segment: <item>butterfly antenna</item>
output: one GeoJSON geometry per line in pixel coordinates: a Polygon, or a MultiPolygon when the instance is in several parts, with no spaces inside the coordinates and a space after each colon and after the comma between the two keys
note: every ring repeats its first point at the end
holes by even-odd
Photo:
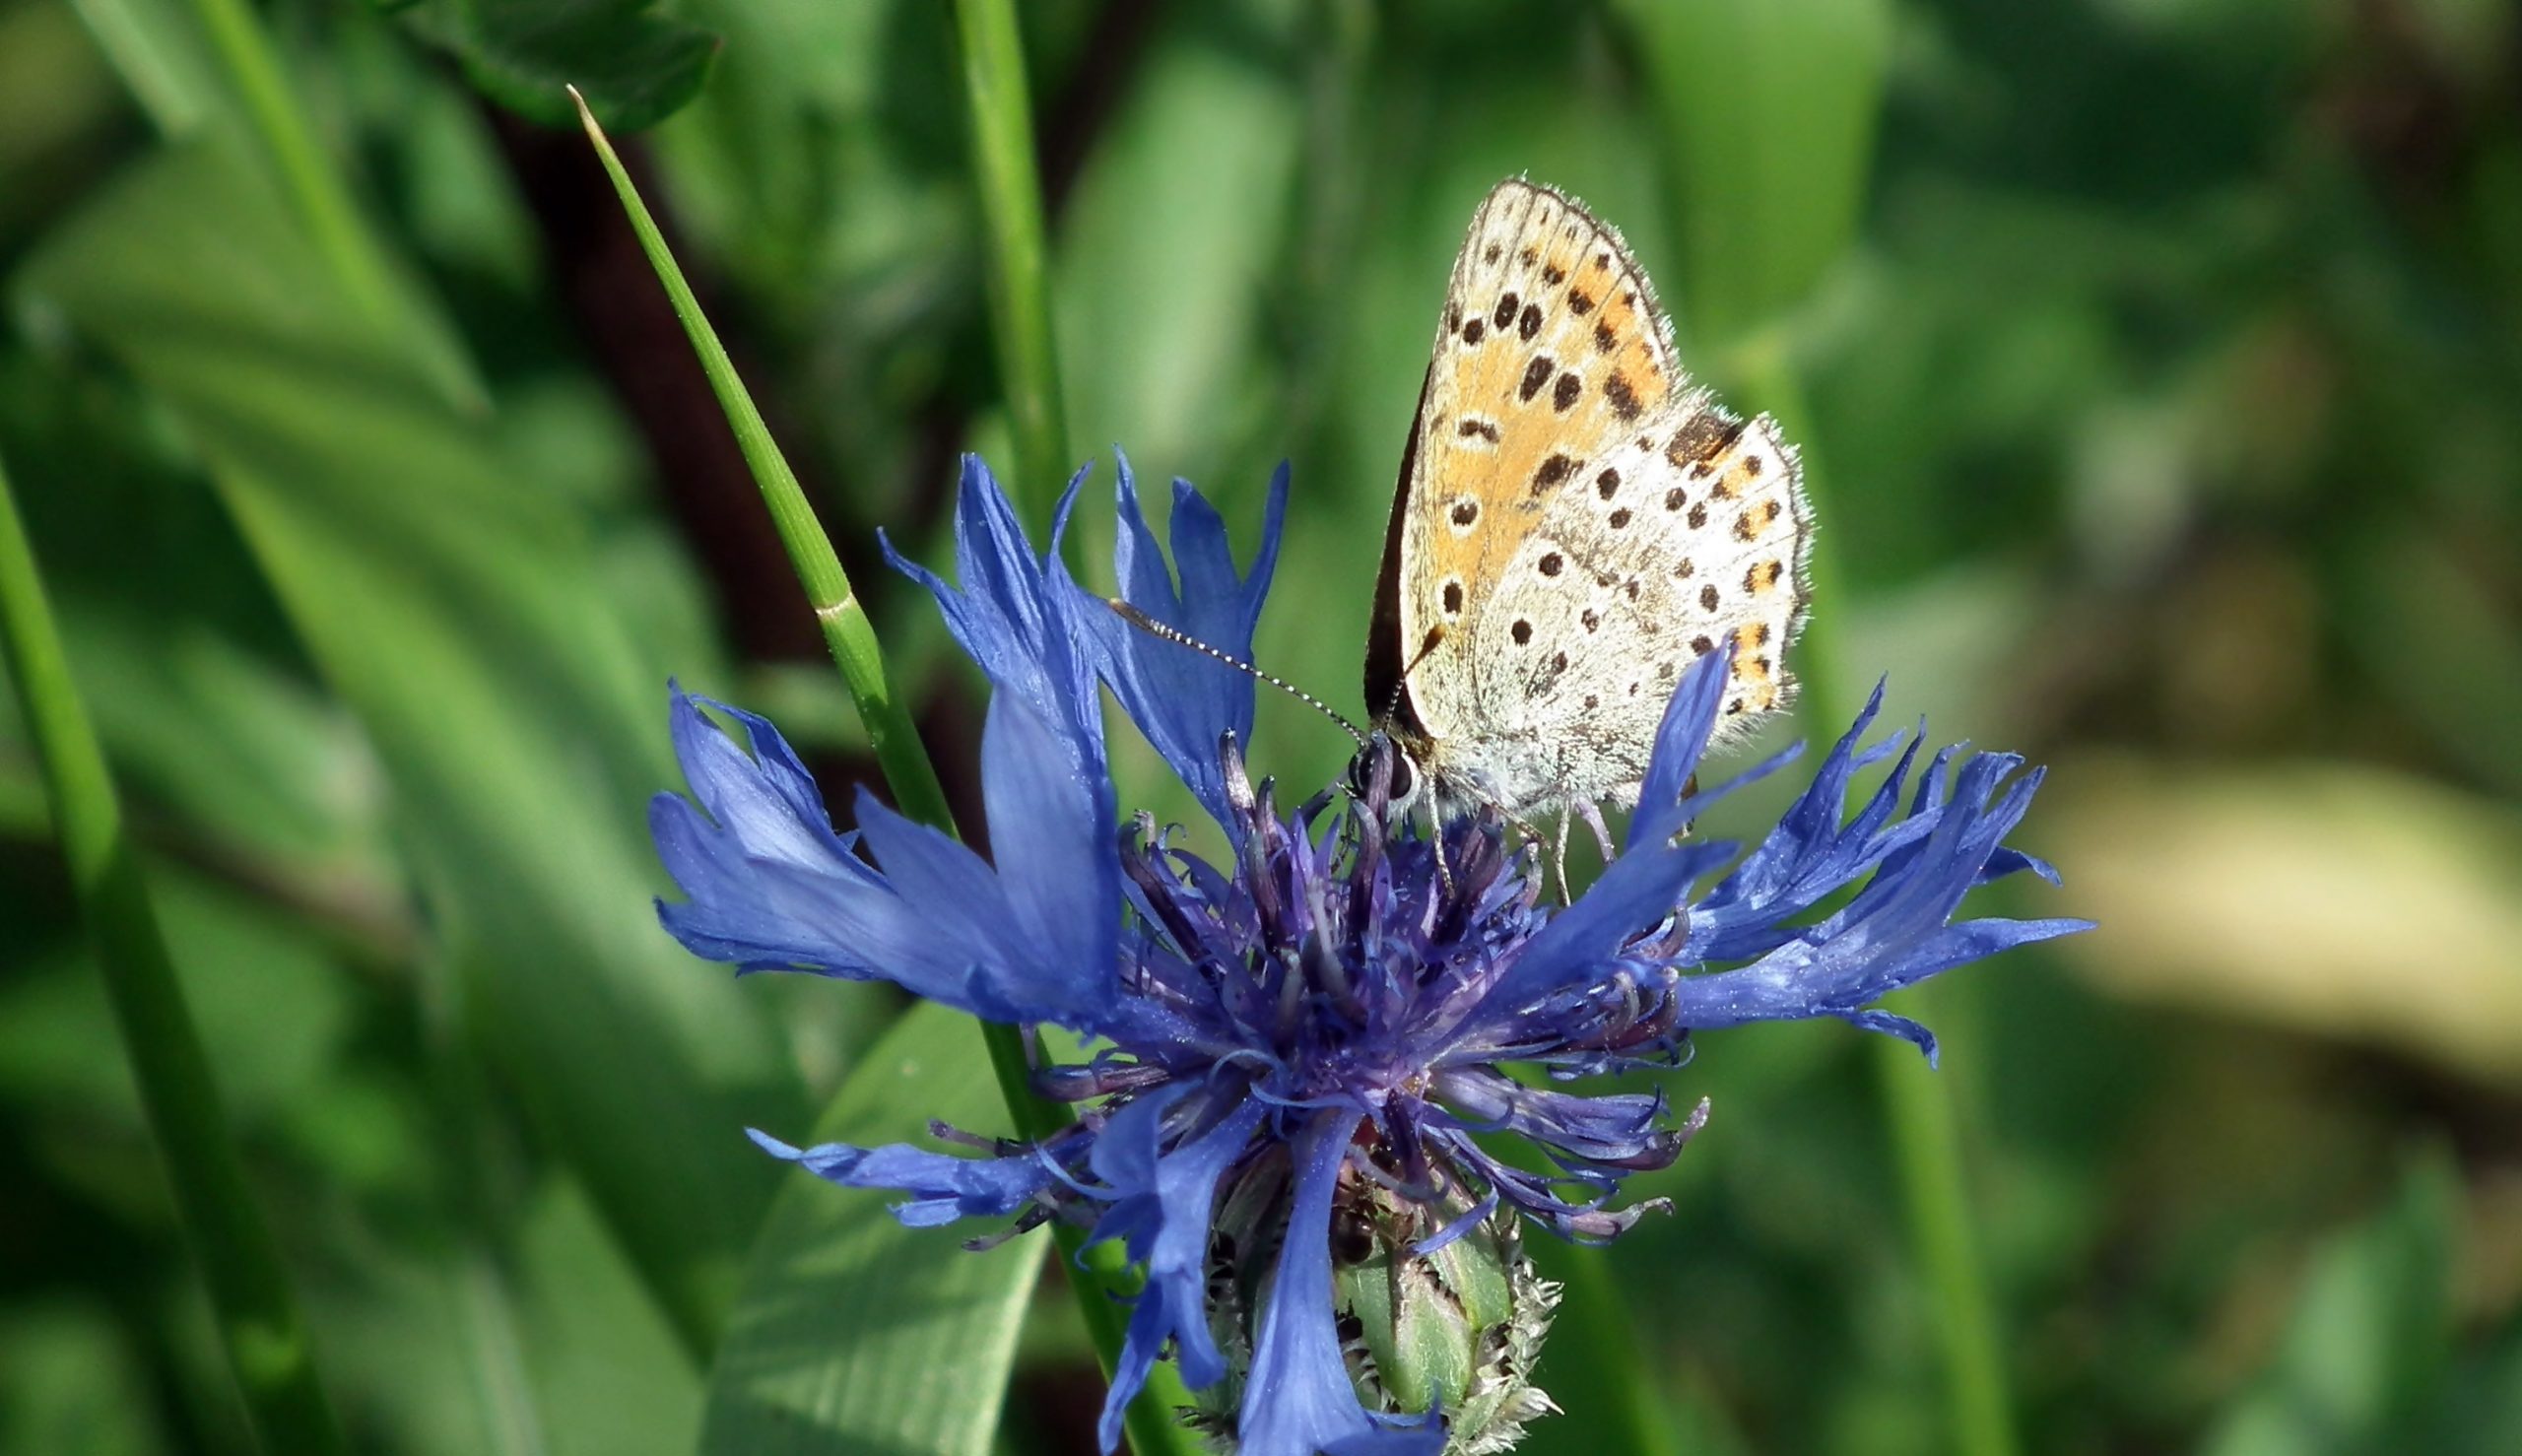
{"type": "Polygon", "coordinates": [[[1312,695],[1225,651],[1155,619],[1126,601],[1107,597],[1106,604],[1127,623],[1152,635],[1196,650],[1258,681],[1279,689],[1307,704],[1338,725],[1361,747],[1369,741],[1364,733],[1326,703],[1312,695]]]}
{"type": "Polygon", "coordinates": [[[1405,663],[1400,673],[1395,675],[1390,693],[1374,720],[1379,725],[1388,725],[1399,711],[1401,697],[1406,689],[1409,675],[1433,652],[1444,639],[1444,627],[1440,624],[1430,628],[1418,651],[1405,663]]]}

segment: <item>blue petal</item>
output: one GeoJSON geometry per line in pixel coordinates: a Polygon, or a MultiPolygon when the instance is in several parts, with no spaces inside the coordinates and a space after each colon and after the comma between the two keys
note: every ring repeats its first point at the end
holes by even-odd
{"type": "Polygon", "coordinates": [[[770,1155],[798,1163],[822,1177],[843,1186],[896,1190],[914,1195],[892,1209],[905,1226],[935,1226],[962,1219],[1006,1216],[1023,1208],[1051,1185],[1054,1175],[1039,1158],[1031,1154],[999,1158],[963,1158],[899,1144],[871,1148],[831,1143],[801,1150],[758,1130],[747,1130],[755,1142],[770,1155]]]}
{"type": "Polygon", "coordinates": [[[1137,1298],[1097,1429],[1103,1451],[1118,1450],[1125,1409],[1137,1395],[1168,1339],[1174,1342],[1181,1377],[1194,1388],[1212,1385],[1228,1373],[1208,1325],[1205,1301],[1211,1212],[1221,1178],[1245,1149],[1266,1108],[1247,1098],[1215,1127],[1159,1158],[1161,1115],[1195,1085],[1178,1085],[1144,1095],[1115,1114],[1098,1136],[1093,1156],[1093,1170],[1122,1196],[1095,1228],[1095,1238],[1122,1237],[1133,1259],[1145,1265],[1148,1281],[1137,1298]]]}
{"type": "Polygon", "coordinates": [[[1880,706],[1884,690],[1879,684],[1871,699],[1823,762],[1810,785],[1750,856],[1692,907],[1688,958],[1697,961],[1742,960],[1766,953],[1795,935],[1788,922],[1839,889],[1891,860],[1932,829],[1940,811],[1921,802],[1905,822],[1891,824],[1905,776],[1915,757],[1917,740],[1911,739],[1897,763],[1858,813],[1842,824],[1846,792],[1855,774],[1902,746],[1902,734],[1867,748],[1857,746],[1880,706]]]}
{"type": "Polygon", "coordinates": [[[651,800],[650,827],[660,857],[687,898],[658,905],[662,924],[694,954],[752,969],[779,968],[893,981],[922,996],[997,1021],[1053,1021],[1087,1029],[1102,1025],[1117,998],[1118,869],[1106,807],[1100,825],[1086,805],[1102,803],[1101,793],[1073,779],[1048,729],[1020,697],[994,700],[984,772],[1010,824],[1046,820],[1000,873],[967,848],[861,794],[857,818],[882,870],[856,857],[850,838],[834,833],[792,751],[766,721],[736,711],[756,746],[751,756],[699,713],[699,700],[678,692],[673,702],[674,739],[698,805],[671,793],[651,800]],[[1069,802],[1045,809],[1039,802],[1065,790],[1069,802]]]}
{"type": "Polygon", "coordinates": [[[1689,666],[1674,692],[1658,729],[1655,748],[1640,789],[1638,810],[1629,827],[1624,846],[1625,853],[1671,839],[1685,825],[1683,790],[1696,769],[1714,725],[1732,664],[1734,638],[1729,634],[1689,666]]]}
{"type": "Polygon", "coordinates": [[[1261,1320],[1238,1421],[1239,1456],[1316,1456],[1327,1449],[1349,1456],[1436,1456],[1446,1441],[1441,1422],[1396,1427],[1364,1410],[1346,1371],[1336,1327],[1328,1231],[1333,1195],[1356,1122],[1355,1113],[1318,1114],[1296,1134],[1292,1151],[1295,1168],[1294,1204],[1271,1296],[1261,1320]]]}
{"type": "MultiPolygon", "coordinates": [[[[1125,601],[1148,616],[1245,662],[1276,564],[1290,478],[1284,463],[1273,476],[1260,547],[1248,572],[1237,573],[1223,517],[1187,482],[1174,482],[1171,523],[1171,568],[1143,511],[1127,458],[1120,459],[1115,570],[1125,601]]],[[[1194,649],[1132,627],[1097,602],[1087,609],[1104,677],[1141,732],[1221,825],[1234,827],[1218,759],[1220,738],[1229,732],[1248,742],[1253,720],[1255,682],[1250,676],[1194,649]]]]}
{"type": "MultiPolygon", "coordinates": [[[[1966,893],[1980,883],[2003,838],[2027,809],[2039,775],[2027,774],[1997,798],[1998,783],[2019,762],[2010,756],[1977,755],[1960,765],[1950,803],[1922,783],[1909,825],[1927,825],[1929,832],[1905,836],[1890,854],[1878,847],[1894,836],[1855,834],[1880,861],[1873,878],[1847,906],[1816,925],[1798,929],[1749,965],[1720,973],[1683,978],[1673,989],[1683,1025],[1703,1030],[1758,1021],[1836,1016],[1866,1027],[1904,1035],[1931,1052],[1932,1042],[1912,1022],[1863,1010],[1880,997],[1952,967],[2016,946],[2091,928],[2087,922],[2063,919],[1949,921],[1966,893]]],[[[1933,779],[1949,756],[1939,755],[1928,771],[1933,779]]]]}
{"type": "MultiPolygon", "coordinates": [[[[1042,938],[1033,913],[1020,914],[1006,885],[974,851],[931,827],[909,821],[862,790],[857,809],[862,833],[883,871],[882,897],[864,896],[853,902],[868,936],[884,946],[883,974],[916,994],[997,1022],[1050,1021],[1088,1031],[1102,1026],[1119,995],[1115,950],[1096,960],[1077,960],[1065,951],[1061,940],[1042,938]]],[[[1068,912],[1079,919],[1117,915],[1117,897],[1098,904],[1074,904],[1068,912]]],[[[1021,702],[1003,698],[1012,719],[1030,717],[1021,702]]],[[[1106,945],[1117,945],[1117,928],[1107,923],[1100,932],[1106,945]]]]}
{"type": "Polygon", "coordinates": [[[1118,835],[1111,783],[1099,771],[1086,772],[1071,754],[1071,735],[1048,722],[1021,697],[1001,692],[993,696],[985,722],[982,752],[983,790],[997,881],[1003,887],[1020,933],[1027,975],[1016,991],[1019,998],[1102,1013],[1117,999],[1121,897],[1118,835]]]}
{"type": "MultiPolygon", "coordinates": [[[[1012,505],[978,456],[964,456],[955,526],[960,590],[885,546],[891,563],[929,589],[957,641],[990,679],[996,691],[1014,693],[1068,735],[1074,762],[1083,775],[1106,779],[1102,729],[1087,625],[1080,621],[1081,595],[1053,551],[1037,561],[1012,505]]],[[[1086,476],[1083,471],[1071,482],[1059,510],[1063,522],[1086,476]]]]}
{"type": "Polygon", "coordinates": [[[661,860],[687,897],[683,904],[659,903],[665,927],[695,953],[750,969],[771,967],[809,969],[862,978],[881,973],[850,934],[850,917],[836,911],[851,898],[882,893],[880,878],[851,853],[848,841],[834,832],[807,775],[775,729],[761,719],[729,709],[748,729],[755,751],[750,755],[700,713],[701,701],[677,688],[671,701],[672,734],[680,761],[699,806],[676,794],[660,794],[650,802],[649,823],[661,860]]]}

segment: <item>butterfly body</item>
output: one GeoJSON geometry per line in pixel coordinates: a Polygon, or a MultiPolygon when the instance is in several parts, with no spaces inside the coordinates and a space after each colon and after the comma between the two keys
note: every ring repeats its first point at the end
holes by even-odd
{"type": "Polygon", "coordinates": [[[1487,806],[1517,820],[1634,801],[1666,703],[1689,662],[1731,639],[1735,656],[1719,733],[1786,704],[1793,687],[1782,658],[1803,618],[1810,515],[1795,455],[1767,417],[1743,422],[1687,379],[1648,282],[1616,233],[1560,192],[1511,178],[1484,201],[1455,263],[1392,511],[1367,654],[1365,692],[1380,728],[1416,766],[1440,818],[1487,806]]]}

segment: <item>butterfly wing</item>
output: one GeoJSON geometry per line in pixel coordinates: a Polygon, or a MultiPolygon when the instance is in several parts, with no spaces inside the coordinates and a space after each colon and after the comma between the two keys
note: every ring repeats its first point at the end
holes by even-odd
{"type": "Polygon", "coordinates": [[[1608,444],[1664,404],[1678,378],[1667,325],[1646,279],[1616,233],[1563,194],[1521,179],[1508,179],[1493,189],[1476,214],[1453,267],[1391,517],[1365,669],[1368,711],[1394,717],[1416,737],[1441,742],[1472,731],[1468,625],[1476,603],[1535,525],[1547,498],[1581,465],[1591,443],[1608,444]]]}
{"type": "Polygon", "coordinates": [[[1540,809],[1633,798],[1682,669],[1731,635],[1735,650],[1717,731],[1720,737],[1792,699],[1783,651],[1800,629],[1808,591],[1805,566],[1811,520],[1795,455],[1767,417],[1744,423],[1692,388],[1590,464],[1584,476],[1554,496],[1513,555],[1468,635],[1473,676],[1471,715],[1493,734],[1480,756],[1495,787],[1540,809]]]}
{"type": "Polygon", "coordinates": [[[1510,179],[1484,201],[1456,263],[1392,518],[1368,662],[1368,705],[1391,714],[1440,783],[1517,815],[1632,794],[1680,668],[1734,630],[1738,649],[1725,714],[1734,721],[1782,704],[1791,686],[1780,660],[1807,598],[1802,563],[1809,520],[1793,455],[1766,419],[1745,425],[1687,383],[1647,279],[1612,230],[1557,191],[1510,179]]]}

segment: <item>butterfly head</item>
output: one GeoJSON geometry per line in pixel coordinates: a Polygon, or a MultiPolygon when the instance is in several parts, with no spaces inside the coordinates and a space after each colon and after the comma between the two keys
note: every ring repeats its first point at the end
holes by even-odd
{"type": "Polygon", "coordinates": [[[1368,734],[1349,763],[1344,780],[1350,793],[1371,811],[1379,811],[1388,820],[1406,816],[1417,807],[1423,788],[1424,775],[1409,754],[1390,732],[1378,729],[1368,734]]]}

